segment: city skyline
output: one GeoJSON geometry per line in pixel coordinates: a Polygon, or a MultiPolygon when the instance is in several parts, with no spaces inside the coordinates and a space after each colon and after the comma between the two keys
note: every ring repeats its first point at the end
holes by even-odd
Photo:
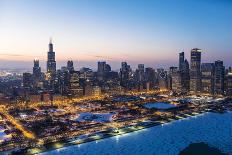
{"type": "MultiPolygon", "coordinates": [[[[131,61],[115,61],[104,59],[99,59],[95,61],[92,62],[92,64],[86,64],[87,61],[83,61],[79,62],[78,60],[69,59],[55,62],[57,65],[57,69],[61,68],[67,65],[67,62],[71,60],[73,62],[73,66],[78,70],[84,67],[87,67],[93,69],[94,71],[97,70],[97,63],[100,62],[106,62],[113,66],[112,70],[119,71],[122,62],[129,62],[130,65],[132,69],[136,69],[140,63],[145,65],[145,67],[152,67],[157,69],[162,68],[166,70],[167,70],[171,67],[177,67],[180,63],[177,56],[178,52],[176,53],[172,53],[176,55],[175,58],[174,63],[171,61],[165,64],[164,65],[164,61],[160,61],[158,64],[158,62],[154,65],[145,62],[139,61],[141,62],[131,61]]],[[[2,67],[0,67],[0,69],[14,69],[31,70],[31,66],[33,65],[34,61],[40,61],[42,71],[46,71],[47,69],[48,61],[42,59],[42,61],[36,57],[33,60],[29,61],[16,61],[17,63],[21,63],[22,67],[18,64],[20,66],[16,67],[12,68],[13,67],[9,67],[9,64],[11,62],[6,63],[5,61],[0,62],[0,63],[4,64],[3,65],[0,64],[2,67]],[[5,64],[8,67],[4,67],[5,64]]],[[[185,53],[185,58],[188,61],[192,60],[191,59],[191,53],[192,49],[196,49],[197,48],[193,48],[189,51],[191,52],[180,51],[179,53],[185,53]]],[[[56,53],[53,49],[53,44],[52,39],[51,37],[48,46],[48,53],[50,52],[54,52],[54,54],[56,53]]],[[[217,59],[210,61],[212,60],[204,59],[204,56],[203,59],[201,58],[203,61],[202,63],[208,63],[216,61],[222,61],[224,60],[217,59]]],[[[202,54],[206,53],[201,49],[199,49],[202,54]]],[[[225,67],[230,67],[230,65],[225,65],[225,67]]],[[[56,58],[51,58],[54,59],[56,58]]]]}
{"type": "Polygon", "coordinates": [[[33,63],[33,59],[37,57],[40,59],[43,69],[45,65],[47,48],[48,37],[52,37],[54,41],[58,67],[66,64],[66,61],[72,59],[76,67],[87,66],[93,68],[97,61],[106,61],[112,65],[113,69],[119,69],[121,61],[126,61],[133,66],[137,64],[146,62],[144,65],[154,67],[169,66],[173,64],[177,65],[176,53],[184,51],[188,60],[190,59],[190,52],[192,48],[200,48],[207,53],[207,57],[202,56],[202,62],[212,62],[218,60],[223,60],[226,66],[231,66],[230,59],[230,52],[232,48],[229,40],[231,40],[231,28],[232,22],[228,19],[231,15],[231,1],[216,1],[212,2],[208,1],[171,1],[167,0],[165,5],[159,1],[147,1],[149,2],[135,1],[133,5],[127,1],[113,1],[109,2],[105,1],[70,1],[66,3],[59,1],[55,3],[51,1],[36,1],[32,2],[26,0],[18,2],[12,1],[0,1],[1,14],[0,19],[1,26],[0,33],[0,43],[1,67],[30,67],[33,63]],[[194,11],[191,10],[194,6],[194,11]]]}
{"type": "Polygon", "coordinates": [[[37,154],[50,155],[83,154],[90,155],[94,154],[173,155],[200,154],[232,155],[231,145],[232,117],[232,63],[231,59],[232,41],[232,0],[32,0],[0,0],[0,154],[21,154],[32,155],[37,154]]]}

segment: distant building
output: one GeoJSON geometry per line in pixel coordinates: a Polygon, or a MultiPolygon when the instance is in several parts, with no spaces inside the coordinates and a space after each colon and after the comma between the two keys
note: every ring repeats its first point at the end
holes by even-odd
{"type": "Polygon", "coordinates": [[[85,81],[84,92],[84,96],[92,96],[93,92],[93,86],[92,86],[90,81],[88,80],[85,81]]]}
{"type": "Polygon", "coordinates": [[[121,63],[120,74],[120,85],[124,87],[128,88],[128,85],[129,83],[131,70],[130,65],[127,64],[127,62],[123,62],[121,63]]]}
{"type": "Polygon", "coordinates": [[[68,71],[74,71],[73,61],[71,60],[70,59],[67,63],[67,67],[68,71]]]}
{"type": "Polygon", "coordinates": [[[144,78],[146,82],[149,82],[153,87],[155,80],[155,70],[153,68],[149,67],[148,67],[146,68],[145,69],[145,73],[144,78]]]}
{"type": "Polygon", "coordinates": [[[215,71],[214,67],[214,63],[202,63],[201,68],[201,76],[202,76],[201,78],[202,92],[208,94],[214,94],[214,69],[215,71]]]}
{"type": "Polygon", "coordinates": [[[101,94],[101,87],[97,86],[94,86],[93,88],[92,95],[95,96],[100,96],[101,94]]]}
{"type": "Polygon", "coordinates": [[[105,64],[107,63],[104,61],[102,62],[98,62],[98,64],[97,77],[99,81],[102,81],[106,79],[107,73],[109,73],[111,70],[111,68],[109,64],[105,64]]]}
{"type": "Polygon", "coordinates": [[[49,45],[49,50],[47,54],[48,54],[47,57],[47,72],[55,74],[56,70],[56,66],[55,53],[53,50],[53,45],[51,39],[49,45]]]}
{"type": "Polygon", "coordinates": [[[48,83],[46,87],[47,87],[48,90],[52,90],[52,91],[56,89],[57,89],[57,88],[56,84],[57,85],[56,81],[57,83],[56,71],[56,67],[55,52],[53,50],[53,45],[51,39],[49,45],[49,50],[47,54],[47,69],[46,78],[48,83]]]}
{"type": "Polygon", "coordinates": [[[72,97],[78,97],[83,96],[83,86],[82,88],[80,84],[79,77],[80,73],[77,71],[73,71],[71,72],[70,72],[69,87],[69,95],[72,97]]]}
{"type": "Polygon", "coordinates": [[[157,69],[158,79],[158,86],[161,90],[168,89],[168,80],[167,71],[163,70],[165,69],[159,68],[161,69],[157,69]]]}
{"type": "MultiPolygon", "coordinates": [[[[181,73],[183,73],[176,67],[170,67],[169,74],[169,87],[173,92],[180,93],[184,92],[183,90],[182,81],[183,79],[181,78],[183,78],[181,73]]],[[[184,66],[184,61],[183,64],[184,66]]]]}
{"type": "Polygon", "coordinates": [[[195,48],[191,50],[191,56],[190,73],[190,92],[193,93],[197,93],[201,91],[201,54],[202,50],[197,48],[195,48]]]}
{"type": "Polygon", "coordinates": [[[144,77],[145,72],[144,68],[144,64],[138,64],[138,67],[136,75],[137,75],[137,79],[139,82],[143,82],[145,80],[144,77]]]}
{"type": "Polygon", "coordinates": [[[225,85],[226,95],[228,96],[232,96],[232,72],[230,71],[229,71],[226,76],[226,80],[225,85]]]}
{"type": "Polygon", "coordinates": [[[32,74],[30,73],[23,73],[23,88],[27,90],[30,90],[31,89],[33,85],[32,78],[32,74]]]}
{"type": "Polygon", "coordinates": [[[67,68],[68,67],[62,67],[60,71],[59,69],[57,72],[58,80],[59,93],[62,95],[68,95],[69,91],[70,74],[67,68]]]}
{"type": "Polygon", "coordinates": [[[185,59],[184,52],[180,52],[182,53],[179,53],[179,69],[181,76],[181,82],[182,92],[188,93],[187,92],[189,91],[190,87],[190,81],[189,68],[189,64],[187,60],[185,59]]]}
{"type": "Polygon", "coordinates": [[[42,79],[41,67],[39,65],[39,60],[37,59],[34,60],[33,73],[33,87],[36,88],[37,88],[39,83],[42,79]]]}
{"type": "Polygon", "coordinates": [[[223,61],[217,60],[219,61],[215,61],[215,69],[214,84],[214,91],[215,95],[223,95],[224,93],[224,88],[225,72],[225,67],[223,65],[223,61]]]}
{"type": "Polygon", "coordinates": [[[169,70],[168,85],[169,89],[172,90],[172,74],[178,71],[178,68],[176,67],[170,67],[169,70]]]}
{"type": "Polygon", "coordinates": [[[185,59],[184,52],[180,52],[182,53],[179,53],[179,70],[182,71],[183,71],[184,67],[185,59]]]}

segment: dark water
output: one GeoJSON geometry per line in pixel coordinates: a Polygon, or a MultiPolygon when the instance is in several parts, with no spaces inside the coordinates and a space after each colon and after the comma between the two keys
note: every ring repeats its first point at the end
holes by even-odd
{"type": "Polygon", "coordinates": [[[181,151],[179,155],[228,155],[221,152],[221,151],[215,148],[211,147],[204,143],[193,143],[195,144],[191,144],[186,148],[182,151],[181,151]]]}

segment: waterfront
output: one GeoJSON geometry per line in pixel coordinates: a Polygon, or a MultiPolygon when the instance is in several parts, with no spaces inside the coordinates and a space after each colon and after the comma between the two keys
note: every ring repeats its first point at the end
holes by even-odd
{"type": "Polygon", "coordinates": [[[126,154],[178,154],[182,150],[183,150],[192,143],[198,143],[203,142],[228,154],[232,154],[232,113],[231,112],[222,114],[212,113],[207,113],[196,116],[189,118],[184,119],[171,122],[164,125],[161,125],[131,133],[87,143],[68,147],[59,149],[52,151],[43,153],[43,155],[47,155],[59,153],[60,154],[126,154]]]}

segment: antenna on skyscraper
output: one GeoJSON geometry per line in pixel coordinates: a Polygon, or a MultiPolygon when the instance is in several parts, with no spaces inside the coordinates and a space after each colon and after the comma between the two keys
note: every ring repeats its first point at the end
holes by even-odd
{"type": "Polygon", "coordinates": [[[50,37],[50,44],[52,44],[52,37],[50,37]]]}

